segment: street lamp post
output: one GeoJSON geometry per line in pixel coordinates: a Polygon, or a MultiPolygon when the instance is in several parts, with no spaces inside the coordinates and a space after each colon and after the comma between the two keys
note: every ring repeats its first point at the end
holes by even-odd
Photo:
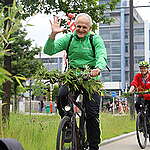
{"type": "Polygon", "coordinates": [[[30,105],[30,116],[31,114],[31,108],[32,102],[31,104],[32,96],[31,92],[32,88],[31,90],[32,82],[30,78],[29,80],[29,88],[30,86],[29,93],[30,105]]]}
{"type": "MultiPolygon", "coordinates": [[[[134,21],[133,14],[133,0],[130,0],[129,7],[130,5],[129,15],[130,13],[130,28],[129,32],[130,30],[129,34],[130,40],[129,44],[130,52],[130,56],[129,54],[130,58],[129,56],[130,67],[129,72],[130,70],[130,83],[132,82],[134,75],[134,30],[133,25],[134,21]]],[[[132,95],[132,98],[130,100],[130,113],[131,119],[135,119],[135,115],[134,102],[134,98],[132,95]]]]}

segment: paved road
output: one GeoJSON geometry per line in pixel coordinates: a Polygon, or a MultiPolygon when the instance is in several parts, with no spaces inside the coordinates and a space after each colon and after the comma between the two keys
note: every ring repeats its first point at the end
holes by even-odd
{"type": "MultiPolygon", "coordinates": [[[[139,148],[137,141],[135,133],[134,135],[129,136],[125,138],[112,142],[109,143],[104,145],[101,145],[100,150],[141,150],[140,147],[139,148]]],[[[150,143],[148,141],[147,147],[143,150],[150,150],[150,143]]]]}

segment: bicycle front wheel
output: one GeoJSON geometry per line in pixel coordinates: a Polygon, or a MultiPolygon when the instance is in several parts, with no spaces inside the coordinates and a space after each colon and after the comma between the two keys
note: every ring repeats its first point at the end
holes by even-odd
{"type": "Polygon", "coordinates": [[[61,121],[59,125],[57,136],[56,146],[56,150],[73,150],[72,147],[73,147],[72,136],[72,129],[70,119],[68,116],[64,116],[64,117],[61,121]]]}
{"type": "Polygon", "coordinates": [[[79,133],[79,149],[83,150],[88,149],[89,144],[88,143],[87,138],[87,134],[86,125],[85,116],[82,114],[80,118],[79,133]]]}
{"type": "Polygon", "coordinates": [[[144,149],[146,147],[148,134],[147,133],[146,118],[147,117],[143,117],[145,116],[140,112],[139,112],[137,117],[136,124],[136,130],[137,138],[139,145],[141,148],[142,149],[144,149]]]}

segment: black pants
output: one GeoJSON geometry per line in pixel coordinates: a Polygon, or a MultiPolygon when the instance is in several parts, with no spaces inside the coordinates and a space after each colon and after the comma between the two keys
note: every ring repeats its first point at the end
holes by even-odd
{"type": "Polygon", "coordinates": [[[148,114],[150,118],[150,100],[145,100],[141,97],[137,97],[136,100],[135,106],[137,114],[139,111],[140,113],[140,108],[141,110],[140,105],[145,104],[149,105],[148,106],[148,114]]]}
{"type": "MultiPolygon", "coordinates": [[[[92,96],[92,98],[90,101],[89,98],[88,94],[85,89],[83,93],[83,99],[85,103],[85,109],[87,118],[86,120],[87,136],[89,144],[90,149],[88,150],[97,150],[99,149],[98,145],[100,144],[100,133],[99,122],[99,118],[100,100],[100,96],[96,93],[95,92],[92,96]]],[[[57,107],[59,111],[60,116],[63,117],[64,115],[64,111],[63,113],[62,107],[63,107],[68,104],[67,99],[67,97],[69,93],[69,90],[67,86],[63,85],[64,86],[61,86],[59,90],[58,97],[57,107]]],[[[77,98],[80,93],[80,91],[75,91],[72,95],[74,99],[78,99],[77,98]]]]}

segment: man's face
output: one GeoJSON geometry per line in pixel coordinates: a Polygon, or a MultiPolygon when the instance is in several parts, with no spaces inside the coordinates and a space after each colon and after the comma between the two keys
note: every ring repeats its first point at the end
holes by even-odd
{"type": "Polygon", "coordinates": [[[140,71],[142,75],[146,75],[149,69],[150,68],[144,67],[140,67],[140,71]]]}
{"type": "Polygon", "coordinates": [[[88,18],[84,16],[80,16],[75,23],[76,28],[76,32],[79,38],[83,38],[90,30],[91,29],[89,19],[88,18]]]}

